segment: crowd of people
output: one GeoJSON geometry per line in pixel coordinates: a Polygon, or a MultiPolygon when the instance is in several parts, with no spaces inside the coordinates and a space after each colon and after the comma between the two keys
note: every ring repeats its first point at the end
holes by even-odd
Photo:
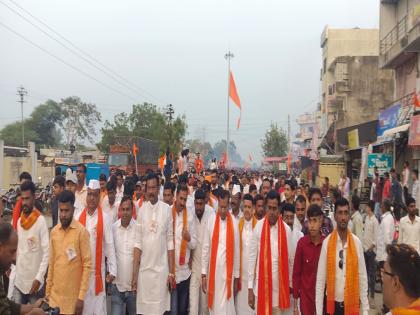
{"type": "Polygon", "coordinates": [[[29,173],[21,173],[20,197],[14,209],[12,223],[0,223],[0,266],[9,283],[0,285],[0,314],[41,314],[41,301],[60,308],[60,314],[149,314],[213,314],[217,315],[276,314],[304,315],[339,314],[368,314],[369,309],[390,310],[393,315],[420,313],[420,222],[415,199],[407,195],[404,208],[408,215],[400,219],[399,230],[395,229],[395,209],[390,198],[381,198],[378,211],[378,200],[373,198],[362,207],[359,196],[347,194],[345,177],[335,188],[328,182],[320,188],[312,187],[291,176],[275,176],[271,173],[208,169],[201,168],[199,173],[159,174],[151,172],[142,177],[117,171],[108,178],[104,175],[86,182],[86,166],[80,163],[74,173],[69,169],[66,174],[56,176],[53,182],[54,197],[51,204],[52,226],[51,232],[43,213],[34,204],[35,186],[29,173]],[[376,305],[374,298],[376,287],[381,284],[383,292],[383,305],[376,305]],[[107,311],[107,296],[112,309],[107,311]]]}

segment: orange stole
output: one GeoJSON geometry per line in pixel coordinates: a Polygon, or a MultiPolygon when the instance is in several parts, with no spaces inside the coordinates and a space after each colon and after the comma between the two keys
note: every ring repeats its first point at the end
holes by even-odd
{"type": "MultiPolygon", "coordinates": [[[[211,249],[209,278],[208,291],[208,306],[211,311],[213,309],[214,295],[215,277],[216,261],[218,248],[220,227],[220,216],[217,212],[212,236],[211,249]]],[[[226,268],[227,276],[226,280],[227,292],[227,300],[231,299],[232,293],[232,277],[233,273],[234,253],[234,230],[233,221],[230,213],[227,213],[226,246],[226,268]]]]}
{"type": "Polygon", "coordinates": [[[419,298],[413,302],[408,308],[395,308],[391,310],[392,315],[416,315],[420,314],[420,298],[419,298]]]}
{"type": "MultiPolygon", "coordinates": [[[[97,295],[103,291],[102,270],[102,264],[103,242],[103,213],[100,207],[97,209],[98,213],[98,219],[96,229],[97,236],[96,241],[95,265],[95,294],[97,295]]],[[[79,222],[84,226],[86,226],[87,211],[85,207],[79,218],[79,222]]]]}
{"type": "Polygon", "coordinates": [[[28,217],[22,210],[20,217],[20,224],[23,229],[27,230],[31,228],[41,214],[41,212],[35,208],[34,208],[30,215],[28,217]]]}
{"type": "MultiPolygon", "coordinates": [[[[259,257],[258,299],[258,315],[272,315],[272,268],[271,253],[270,230],[270,226],[267,215],[264,221],[261,236],[260,252],[259,257]]],[[[290,292],[289,283],[288,252],[286,230],[282,219],[278,217],[278,256],[279,300],[279,307],[281,310],[290,308],[290,292]]]]}
{"type": "MultiPolygon", "coordinates": [[[[347,231],[347,242],[346,273],[347,275],[345,281],[344,297],[345,315],[354,315],[359,314],[359,283],[358,260],[356,247],[350,230],[347,231]]],[[[337,250],[336,252],[338,233],[336,228],[331,234],[328,244],[327,251],[327,279],[326,283],[327,287],[327,303],[326,310],[328,314],[334,314],[335,308],[335,283],[336,261],[337,250]]]]}
{"type": "MultiPolygon", "coordinates": [[[[187,242],[183,239],[182,238],[181,244],[179,262],[180,265],[185,265],[187,246],[187,242]]],[[[173,225],[174,245],[175,247],[175,238],[176,220],[177,215],[176,210],[174,205],[172,208],[173,225]]],[[[183,221],[182,230],[183,230],[188,227],[187,226],[187,211],[185,207],[183,210],[183,221]]]]}
{"type": "MultiPolygon", "coordinates": [[[[237,289],[241,290],[242,268],[242,263],[243,265],[242,259],[243,245],[242,238],[242,234],[245,221],[244,217],[242,217],[239,222],[239,232],[240,250],[240,269],[239,284],[239,288],[237,289]]],[[[256,216],[252,216],[252,228],[253,230],[255,226],[258,221],[255,217],[256,216]]]]}
{"type": "Polygon", "coordinates": [[[18,220],[21,216],[22,199],[20,197],[17,201],[13,210],[12,221],[12,225],[15,231],[16,229],[17,231],[17,224],[18,220]]]}

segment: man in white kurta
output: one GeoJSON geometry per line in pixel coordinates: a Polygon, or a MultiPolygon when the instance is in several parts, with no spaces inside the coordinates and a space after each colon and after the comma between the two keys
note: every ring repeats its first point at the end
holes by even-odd
{"type": "Polygon", "coordinates": [[[254,303],[257,314],[258,294],[259,267],[261,240],[261,236],[265,219],[270,221],[270,245],[271,249],[272,279],[272,304],[273,314],[281,314],[279,306],[279,272],[278,268],[279,264],[278,239],[278,234],[279,224],[283,224],[286,231],[288,254],[288,262],[289,278],[290,280],[293,271],[292,246],[291,242],[292,238],[292,233],[290,228],[282,219],[279,208],[280,198],[276,192],[270,191],[268,195],[271,197],[266,200],[267,216],[258,222],[254,229],[253,236],[250,244],[248,272],[248,288],[255,296],[254,303]],[[273,207],[269,203],[273,202],[273,207]]]}
{"type": "Polygon", "coordinates": [[[235,303],[236,313],[243,315],[250,315],[255,314],[255,311],[249,306],[248,301],[248,268],[249,262],[248,262],[250,247],[251,240],[253,235],[253,230],[257,222],[258,222],[254,215],[254,210],[253,199],[251,195],[245,194],[243,201],[243,217],[239,221],[239,237],[241,241],[242,246],[242,250],[240,251],[241,259],[240,277],[241,287],[237,295],[235,303]]]}
{"type": "Polygon", "coordinates": [[[197,190],[195,193],[194,207],[194,211],[197,239],[197,243],[196,247],[193,251],[192,258],[190,289],[190,298],[189,300],[190,314],[206,315],[208,314],[207,301],[207,297],[202,290],[201,286],[202,254],[203,237],[205,229],[206,229],[209,216],[214,214],[214,210],[210,206],[205,204],[205,192],[201,190],[197,190]]]}
{"type": "MultiPolygon", "coordinates": [[[[90,237],[91,257],[91,272],[89,282],[89,287],[84,302],[83,315],[107,315],[106,300],[105,281],[111,284],[117,274],[117,269],[115,251],[112,232],[112,225],[111,220],[107,214],[103,212],[103,238],[102,251],[101,268],[103,287],[103,291],[97,294],[96,295],[95,290],[96,257],[96,247],[98,216],[98,208],[100,197],[100,188],[99,181],[95,180],[91,180],[88,185],[86,201],[87,207],[86,222],[85,227],[89,233],[90,237]],[[107,265],[109,274],[107,278],[105,276],[105,256],[107,259],[107,265]]],[[[77,214],[75,219],[79,221],[84,211],[77,214]]]]}
{"type": "Polygon", "coordinates": [[[170,311],[170,292],[168,288],[168,283],[173,289],[175,285],[174,243],[173,234],[173,223],[171,209],[166,203],[158,200],[158,190],[159,188],[157,175],[152,174],[147,177],[146,186],[147,202],[144,201],[137,218],[137,228],[134,255],[132,283],[133,290],[137,290],[137,314],[157,315],[161,315],[166,311],[170,311]]]}
{"type": "MultiPolygon", "coordinates": [[[[219,194],[218,207],[218,212],[220,216],[219,239],[217,254],[215,263],[214,286],[214,297],[213,306],[209,314],[222,315],[227,315],[236,314],[234,303],[235,285],[237,286],[239,275],[239,243],[238,226],[233,224],[234,240],[233,271],[231,286],[232,295],[228,301],[227,296],[227,287],[226,283],[227,279],[227,272],[226,268],[227,264],[226,253],[227,219],[228,211],[229,197],[228,192],[223,191],[219,194]]],[[[211,256],[212,237],[217,215],[214,214],[209,217],[207,227],[204,233],[202,253],[202,271],[203,289],[208,290],[207,285],[210,280],[209,275],[211,256]]],[[[236,222],[232,217],[233,223],[236,222]]]]}

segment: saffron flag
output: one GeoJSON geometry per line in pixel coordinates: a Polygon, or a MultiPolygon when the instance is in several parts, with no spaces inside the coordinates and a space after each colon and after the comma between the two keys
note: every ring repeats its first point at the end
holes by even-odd
{"type": "Polygon", "coordinates": [[[230,72],[229,85],[229,96],[235,104],[240,110],[240,115],[237,122],[237,128],[238,130],[240,126],[241,116],[241,109],[242,111],[240,99],[238,94],[233,76],[232,72],[230,72]]]}
{"type": "Polygon", "coordinates": [[[413,95],[413,102],[415,107],[420,107],[420,102],[417,95],[417,94],[416,90],[413,95]]]}
{"type": "Polygon", "coordinates": [[[133,143],[132,148],[132,152],[135,157],[136,157],[138,152],[138,148],[135,143],[133,143]]]}

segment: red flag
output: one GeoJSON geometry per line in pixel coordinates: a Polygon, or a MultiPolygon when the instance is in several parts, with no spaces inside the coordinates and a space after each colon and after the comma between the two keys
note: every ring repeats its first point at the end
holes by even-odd
{"type": "Polygon", "coordinates": [[[225,151],[222,155],[221,160],[226,166],[227,163],[227,152],[225,151]]]}
{"type": "Polygon", "coordinates": [[[415,107],[420,107],[420,102],[417,95],[417,94],[416,90],[413,95],[413,102],[415,107]]]}
{"type": "Polygon", "coordinates": [[[138,148],[135,143],[133,143],[132,148],[132,152],[135,157],[136,157],[138,152],[138,148]]]}

